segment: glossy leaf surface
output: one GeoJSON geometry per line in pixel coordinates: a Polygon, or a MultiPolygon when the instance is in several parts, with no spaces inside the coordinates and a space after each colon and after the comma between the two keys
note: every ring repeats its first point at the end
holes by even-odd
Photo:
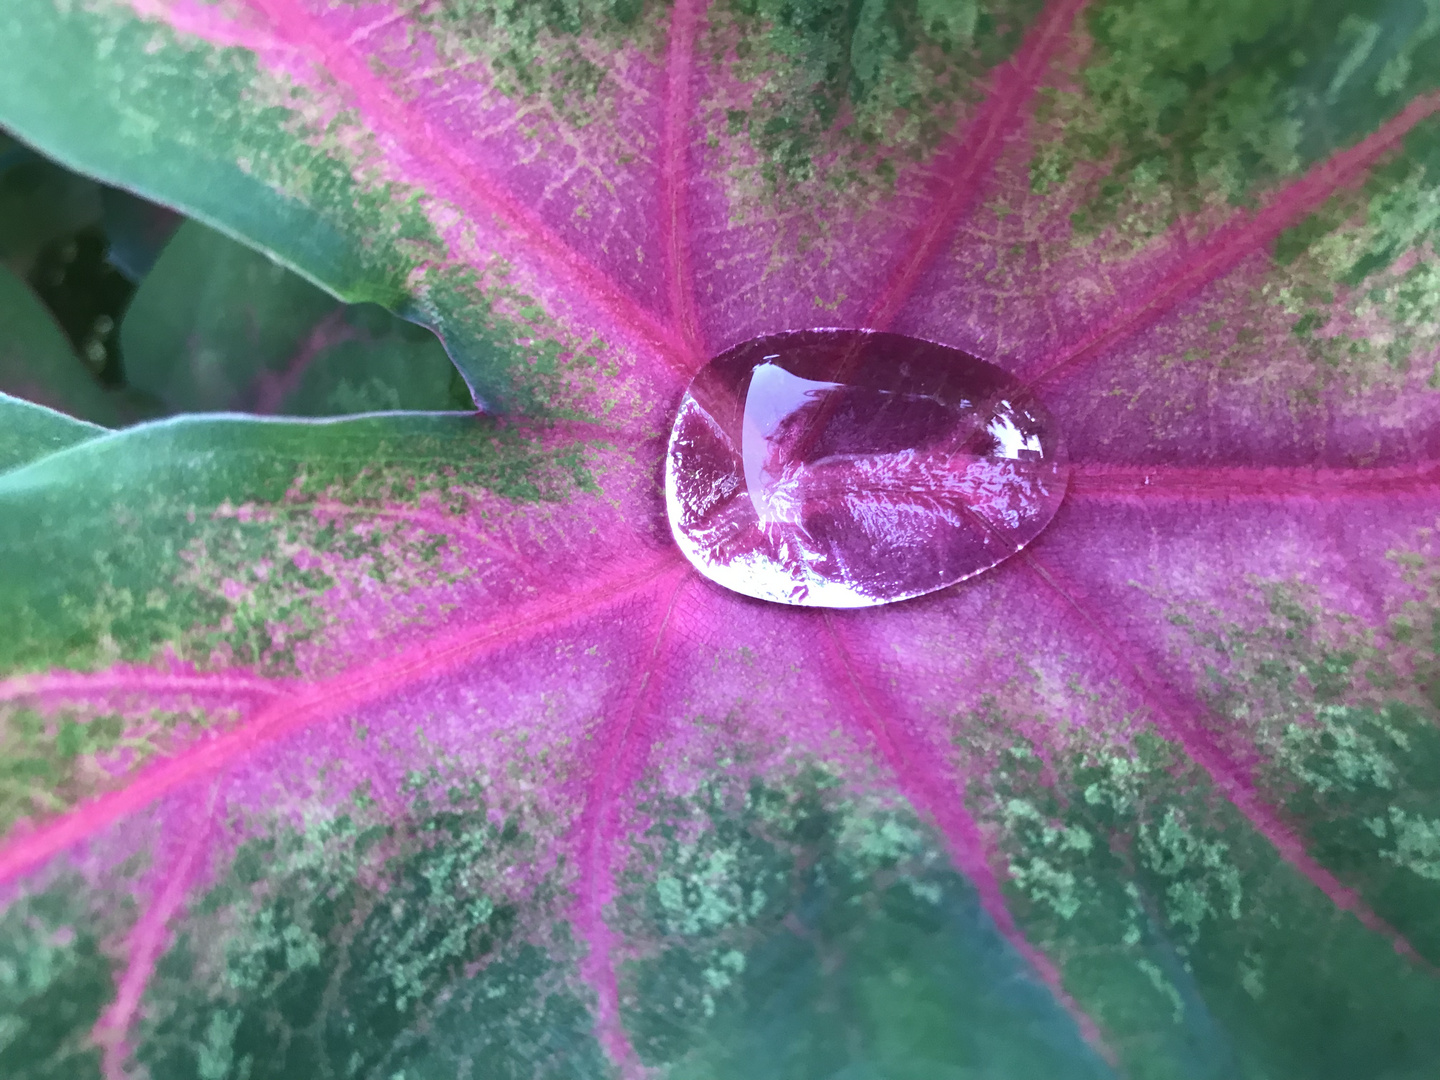
{"type": "Polygon", "coordinates": [[[0,120],[61,159],[224,226],[347,299],[379,302],[434,325],[495,419],[441,413],[301,423],[224,417],[176,419],[79,442],[0,478],[0,706],[5,893],[0,1071],[9,1076],[561,1076],[1432,1077],[1440,1063],[1440,741],[1437,737],[1440,440],[1437,400],[1440,15],[1426,3],[983,2],[518,4],[297,0],[13,0],[0,21],[0,120]],[[1068,500],[1037,542],[990,573],[924,598],[863,612],[806,611],[740,598],[695,576],[670,542],[660,486],[665,440],[685,385],[711,354],[764,333],[809,326],[874,326],[946,343],[995,362],[1034,390],[1065,434],[1073,470],[1068,500]]]}

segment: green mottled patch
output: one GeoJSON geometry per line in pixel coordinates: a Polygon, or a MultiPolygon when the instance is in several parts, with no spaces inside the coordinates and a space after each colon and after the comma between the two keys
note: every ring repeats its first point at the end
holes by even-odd
{"type": "Polygon", "coordinates": [[[1246,605],[1219,613],[1185,611],[1185,628],[1203,666],[1202,693],[1221,722],[1245,735],[1265,756],[1256,777],[1269,798],[1302,824],[1311,853],[1343,879],[1360,887],[1368,902],[1428,958],[1440,958],[1440,670],[1440,568],[1430,535],[1415,550],[1392,555],[1409,581],[1388,625],[1376,628],[1330,610],[1312,591],[1290,583],[1254,583],[1246,605]]]}
{"type": "Polygon", "coordinates": [[[491,814],[478,784],[460,784],[436,791],[428,783],[411,792],[409,812],[397,820],[385,817],[363,793],[338,814],[320,814],[302,830],[273,825],[238,849],[223,880],[194,904],[149,985],[134,1058],[153,1080],[307,1079],[315,1077],[604,1077],[587,1005],[568,984],[575,953],[563,930],[541,916],[561,906],[565,896],[543,881],[518,889],[511,869],[528,866],[537,853],[519,818],[491,814]]]}
{"type": "Polygon", "coordinates": [[[442,326],[447,347],[457,340],[467,343],[466,363],[460,365],[480,392],[482,408],[498,404],[484,399],[483,390],[501,379],[514,377],[502,404],[519,415],[587,420],[608,418],[614,411],[633,408],[637,403],[624,398],[617,382],[619,370],[613,350],[596,334],[584,339],[566,330],[549,312],[515,284],[513,267],[496,257],[481,270],[455,266],[433,274],[425,303],[405,312],[426,326],[442,326]]]}
{"type": "Polygon", "coordinates": [[[534,439],[479,417],[400,415],[318,424],[190,418],[128,430],[56,455],[0,479],[0,551],[11,569],[0,592],[0,619],[16,631],[0,637],[0,668],[89,667],[123,660],[143,662],[164,646],[202,664],[242,663],[278,673],[294,671],[294,648],[327,628],[322,600],[377,585],[398,598],[417,587],[450,584],[484,568],[458,559],[452,532],[468,525],[460,517],[483,496],[497,514],[507,505],[563,500],[580,490],[594,490],[588,446],[574,442],[539,451],[534,439]]]}
{"type": "Polygon", "coordinates": [[[708,49],[737,79],[723,100],[708,103],[731,136],[742,135],[755,154],[737,159],[730,170],[740,185],[771,197],[813,187],[813,196],[833,198],[835,193],[887,191],[901,167],[928,159],[983,93],[982,75],[1012,53],[1041,4],[1031,0],[726,0],[710,9],[708,49]],[[759,184],[747,177],[758,167],[759,184]]]}
{"type": "Polygon", "coordinates": [[[657,821],[628,870],[620,920],[636,952],[621,970],[622,1000],[627,1029],[641,1061],[677,1077],[831,1077],[849,1070],[890,1077],[1086,1077],[1106,1075],[1104,1066],[1081,1042],[1070,1021],[1003,943],[966,885],[907,806],[887,806],[846,795],[836,780],[817,768],[775,785],[713,783],[692,799],[664,801],[651,807],[657,821]]]}
{"type": "MultiPolygon", "coordinates": [[[[250,504],[237,508],[223,506],[212,514],[208,526],[178,553],[180,569],[175,581],[204,614],[202,622],[185,627],[177,644],[181,654],[213,666],[249,665],[271,674],[296,674],[294,649],[324,631],[328,619],[320,604],[327,595],[341,591],[353,594],[368,583],[379,583],[401,593],[420,586],[454,583],[464,572],[436,565],[450,538],[434,526],[375,516],[337,501],[337,515],[322,517],[305,501],[268,509],[250,504]]],[[[98,627],[132,615],[128,597],[103,592],[85,618],[98,627]]],[[[169,601],[156,597],[156,606],[162,614],[169,601]]]]}
{"type": "Polygon", "coordinates": [[[1074,89],[1052,90],[1039,114],[1051,133],[1035,152],[1030,183],[1037,192],[1068,184],[1079,206],[1072,219],[1082,233],[1113,226],[1139,237],[1153,235],[1179,216],[1209,204],[1236,205],[1367,133],[1416,94],[1440,84],[1440,5],[1428,0],[1110,0],[1091,7],[1084,21],[1093,43],[1074,89]]]}
{"type": "MultiPolygon", "coordinates": [[[[976,814],[993,827],[1010,875],[1006,891],[1025,934],[1059,963],[1066,987],[1104,1030],[1126,1076],[1141,1078],[1185,1076],[1311,1080],[1371,1075],[1422,1077],[1440,1051],[1433,1018],[1440,996],[1425,972],[1397,956],[1389,942],[1368,932],[1284,862],[1170,742],[1144,732],[1122,746],[1078,737],[1071,750],[1044,765],[1036,747],[1019,736],[990,768],[992,791],[970,794],[976,814]]],[[[1015,730],[1004,715],[988,709],[970,718],[966,726],[991,732],[1015,730]]]]}
{"type": "MultiPolygon", "coordinates": [[[[455,59],[482,59],[493,73],[497,90],[515,99],[544,101],[555,117],[570,126],[585,127],[603,119],[607,110],[625,90],[622,51],[629,46],[655,55],[664,43],[669,4],[663,0],[514,0],[407,0],[398,5],[419,25],[430,31],[440,54],[455,59]]],[[[446,74],[438,72],[433,78],[443,80],[446,74]]]]}
{"type": "MultiPolygon", "coordinates": [[[[1338,193],[1321,210],[1278,238],[1275,249],[1277,266],[1265,288],[1265,299],[1291,318],[1291,331],[1321,371],[1341,371],[1363,378],[1367,372],[1407,373],[1416,359],[1432,362],[1440,342],[1440,249],[1440,123],[1429,121],[1410,133],[1400,154],[1373,172],[1360,190],[1338,193]]],[[[1440,389],[1440,371],[1424,371],[1432,388],[1440,389]]]]}
{"type": "Polygon", "coordinates": [[[1328,611],[1312,587],[1299,583],[1252,580],[1238,585],[1227,612],[1195,606],[1171,610],[1170,621],[1201,649],[1202,688],[1211,706],[1243,723],[1258,744],[1276,748],[1293,716],[1284,710],[1357,700],[1357,691],[1366,701],[1378,704],[1388,690],[1398,689],[1393,672],[1388,672],[1383,643],[1373,630],[1354,618],[1328,611]]]}
{"type": "Polygon", "coordinates": [[[0,703],[0,834],[9,830],[18,820],[48,816],[64,810],[112,784],[116,776],[133,769],[158,754],[164,753],[177,733],[204,730],[234,718],[233,713],[224,709],[209,713],[152,709],[122,713],[113,709],[76,707],[44,712],[14,701],[0,703]]]}
{"type": "MultiPolygon", "coordinates": [[[[12,1080],[99,1080],[101,1050],[90,1041],[90,1032],[113,993],[114,962],[102,948],[101,925],[88,906],[92,898],[82,882],[69,879],[56,882],[42,892],[15,900],[0,915],[0,1075],[12,1080]]],[[[119,909],[109,912],[118,918],[119,909]]]]}

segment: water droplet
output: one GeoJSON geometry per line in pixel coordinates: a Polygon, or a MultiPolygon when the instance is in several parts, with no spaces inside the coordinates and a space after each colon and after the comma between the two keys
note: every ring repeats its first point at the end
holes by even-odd
{"type": "Polygon", "coordinates": [[[1064,495],[1068,473],[1058,432],[1045,410],[1005,371],[955,348],[896,334],[854,330],[807,330],[770,335],[735,346],[711,361],[694,379],[682,402],[669,443],[665,480],[667,508],[676,542],[701,573],[735,592],[786,604],[841,608],[879,605],[941,589],[993,567],[1032,541],[1052,519],[1064,495]]]}

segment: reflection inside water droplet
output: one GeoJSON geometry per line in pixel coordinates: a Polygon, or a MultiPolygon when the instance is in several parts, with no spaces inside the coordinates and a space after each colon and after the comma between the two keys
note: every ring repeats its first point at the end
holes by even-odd
{"type": "Polygon", "coordinates": [[[1058,433],[1045,410],[1006,372],[957,349],[896,334],[849,330],[810,330],[771,335],[736,346],[713,360],[696,376],[683,400],[671,435],[666,470],[666,501],[673,533],[685,556],[707,577],[738,593],[788,604],[846,608],[880,604],[938,590],[992,567],[1034,539],[1054,515],[1065,493],[1066,472],[1058,433]]]}

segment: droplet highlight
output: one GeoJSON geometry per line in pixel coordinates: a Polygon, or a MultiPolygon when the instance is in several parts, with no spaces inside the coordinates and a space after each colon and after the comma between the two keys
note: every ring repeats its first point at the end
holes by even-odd
{"type": "Polygon", "coordinates": [[[695,377],[681,404],[668,447],[665,482],[667,510],[676,543],[701,574],[737,593],[790,605],[839,608],[872,606],[919,596],[955,584],[995,566],[1031,542],[1050,522],[1064,497],[1068,475],[1060,436],[1050,416],[1019,382],[996,366],[953,347],[887,332],[825,329],[787,332],[750,340],[719,355],[695,377]]]}

